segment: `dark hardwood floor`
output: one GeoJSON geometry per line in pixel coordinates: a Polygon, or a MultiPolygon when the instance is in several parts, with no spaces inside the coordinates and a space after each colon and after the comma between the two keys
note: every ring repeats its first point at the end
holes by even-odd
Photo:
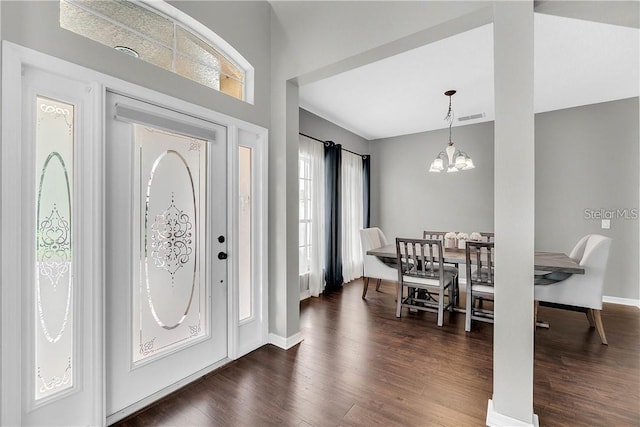
{"type": "MultiPolygon", "coordinates": [[[[370,287],[366,302],[360,299],[363,283],[359,280],[346,285],[342,291],[320,298],[312,298],[301,303],[300,324],[305,341],[288,351],[267,345],[187,386],[118,424],[122,426],[172,425],[177,426],[280,426],[483,426],[485,421],[487,402],[492,392],[492,324],[474,322],[474,332],[464,333],[464,314],[446,315],[444,326],[438,329],[434,313],[409,314],[405,309],[401,319],[395,318],[394,283],[383,283],[379,293],[370,287]]],[[[537,329],[535,339],[534,410],[543,426],[640,426],[640,309],[606,303],[602,316],[609,346],[602,345],[595,329],[590,329],[585,314],[541,307],[538,317],[549,322],[550,329],[537,329]]]]}

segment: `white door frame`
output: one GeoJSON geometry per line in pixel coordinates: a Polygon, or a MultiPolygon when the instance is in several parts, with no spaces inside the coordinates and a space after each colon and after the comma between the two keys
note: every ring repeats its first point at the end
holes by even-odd
{"type": "MultiPolygon", "coordinates": [[[[104,336],[105,332],[104,305],[104,195],[105,191],[104,166],[105,129],[104,106],[107,90],[128,95],[157,105],[171,105],[177,109],[227,126],[229,171],[227,195],[230,218],[228,222],[229,260],[228,295],[229,313],[228,350],[230,360],[247,353],[246,348],[259,346],[268,343],[267,265],[262,261],[255,273],[260,276],[260,294],[262,298],[261,343],[253,343],[248,347],[239,342],[239,323],[237,319],[237,287],[232,285],[237,276],[237,247],[232,244],[237,234],[236,228],[237,204],[233,198],[237,191],[237,153],[241,130],[255,137],[255,150],[260,197],[260,201],[255,208],[260,237],[254,248],[255,259],[267,260],[267,173],[268,131],[263,127],[145,88],[3,40],[2,48],[2,133],[1,230],[0,276],[1,280],[0,330],[1,334],[0,373],[2,380],[0,387],[0,425],[20,425],[24,413],[22,370],[21,345],[23,325],[15,320],[21,318],[21,294],[22,276],[26,261],[21,252],[21,203],[20,186],[15,177],[21,176],[22,157],[20,148],[22,121],[21,107],[22,69],[27,66],[49,71],[85,83],[93,93],[93,145],[90,156],[93,173],[85,185],[90,186],[94,196],[85,208],[94,213],[88,227],[91,231],[87,244],[92,249],[90,271],[93,285],[90,305],[81,308],[91,311],[91,323],[85,330],[81,340],[90,350],[94,357],[83,362],[86,374],[91,376],[91,387],[82,391],[91,394],[94,409],[91,420],[78,420],[80,424],[102,425],[106,423],[105,404],[104,336]]],[[[163,396],[157,394],[149,398],[154,400],[163,396]]]]}

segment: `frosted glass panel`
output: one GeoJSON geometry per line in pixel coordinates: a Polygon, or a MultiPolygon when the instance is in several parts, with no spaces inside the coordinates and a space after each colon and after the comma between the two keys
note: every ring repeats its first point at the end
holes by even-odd
{"type": "Polygon", "coordinates": [[[74,306],[73,301],[73,242],[72,238],[74,123],[74,106],[63,102],[42,97],[36,97],[35,143],[36,147],[36,201],[35,284],[34,295],[35,315],[35,400],[42,399],[73,387],[74,306]]]}
{"type": "Polygon", "coordinates": [[[212,46],[192,33],[177,25],[176,40],[177,38],[177,52],[186,55],[203,64],[209,64],[216,67],[225,75],[231,77],[239,82],[243,82],[244,73],[236,66],[222,55],[212,46]]]}
{"type": "Polygon", "coordinates": [[[239,147],[239,233],[238,237],[239,253],[239,275],[238,279],[239,287],[239,319],[240,321],[253,317],[252,306],[253,297],[252,292],[252,203],[252,171],[251,167],[252,159],[252,152],[251,148],[245,147],[239,147]]]}
{"type": "Polygon", "coordinates": [[[139,184],[136,189],[138,228],[138,249],[135,254],[135,264],[139,265],[133,291],[133,361],[136,362],[187,345],[195,339],[207,335],[205,250],[207,151],[207,141],[170,133],[140,125],[134,125],[135,143],[137,151],[136,174],[139,184]]]}
{"type": "Polygon", "coordinates": [[[220,89],[220,74],[217,66],[208,65],[204,65],[201,63],[181,55],[177,55],[176,60],[176,72],[181,75],[211,88],[218,90],[220,89]]]}
{"type": "Polygon", "coordinates": [[[91,13],[73,4],[66,2],[61,2],[60,23],[61,27],[74,32],[95,41],[110,47],[124,46],[134,50],[138,54],[140,59],[165,69],[171,71],[173,66],[173,53],[171,49],[143,37],[135,33],[91,13]]]}
{"type": "Polygon", "coordinates": [[[168,46],[173,45],[173,31],[174,27],[173,22],[165,18],[130,1],[114,0],[85,0],[81,2],[83,6],[112,20],[123,26],[127,27],[159,41],[168,46]]]}

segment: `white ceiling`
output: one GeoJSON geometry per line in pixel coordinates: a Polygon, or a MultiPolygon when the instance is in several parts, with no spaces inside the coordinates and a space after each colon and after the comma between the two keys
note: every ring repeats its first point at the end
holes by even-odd
{"type": "MultiPolygon", "coordinates": [[[[301,86],[299,90],[300,106],[305,109],[369,140],[427,131],[447,127],[448,123],[444,120],[449,100],[443,93],[450,88],[459,91],[452,99],[456,120],[454,126],[494,120],[493,53],[493,27],[489,24],[325,79],[301,86]],[[483,118],[461,122],[456,119],[484,112],[483,118]]],[[[638,96],[640,92],[640,29],[536,13],[534,22],[535,80],[534,109],[536,113],[638,96]]]]}

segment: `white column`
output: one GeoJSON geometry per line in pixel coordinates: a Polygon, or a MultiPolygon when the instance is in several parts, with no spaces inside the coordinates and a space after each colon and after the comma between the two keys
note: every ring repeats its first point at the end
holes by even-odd
{"type": "Polygon", "coordinates": [[[497,426],[538,425],[537,417],[533,413],[533,351],[534,345],[533,312],[534,220],[534,141],[533,80],[534,74],[533,1],[495,2],[494,7],[495,140],[495,219],[496,247],[495,251],[496,273],[494,343],[493,399],[488,402],[487,425],[497,426]]]}
{"type": "Polygon", "coordinates": [[[271,104],[272,108],[271,127],[269,134],[269,200],[268,204],[269,232],[269,341],[273,344],[286,349],[300,342],[302,338],[299,329],[299,290],[298,267],[298,107],[298,86],[292,82],[286,81],[277,70],[272,79],[271,104]]]}

